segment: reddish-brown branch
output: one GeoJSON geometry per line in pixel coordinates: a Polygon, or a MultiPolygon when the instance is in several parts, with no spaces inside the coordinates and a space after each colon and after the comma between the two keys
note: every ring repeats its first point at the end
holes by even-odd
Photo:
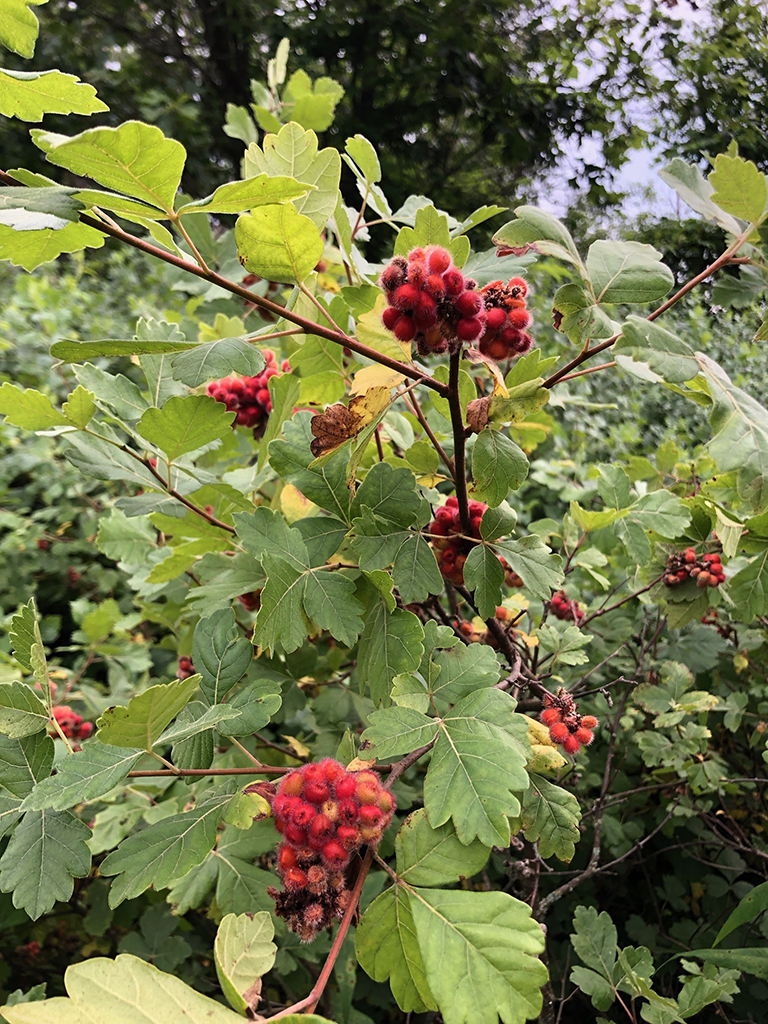
{"type": "MultiPolygon", "coordinates": [[[[204,269],[196,264],[176,256],[112,224],[81,213],[80,221],[137,249],[237,295],[252,304],[301,327],[307,333],[324,338],[351,350],[426,386],[447,398],[449,388],[413,366],[387,356],[343,333],[314,322],[282,307],[279,303],[257,294],[209,269],[204,269]]],[[[19,187],[23,184],[4,171],[0,171],[0,180],[7,185],[19,187]]]]}
{"type": "Polygon", "coordinates": [[[664,574],[662,573],[644,587],[628,595],[619,601],[607,607],[600,609],[583,619],[578,625],[582,628],[587,625],[591,621],[616,609],[642,594],[652,589],[662,579],[664,574]]]}

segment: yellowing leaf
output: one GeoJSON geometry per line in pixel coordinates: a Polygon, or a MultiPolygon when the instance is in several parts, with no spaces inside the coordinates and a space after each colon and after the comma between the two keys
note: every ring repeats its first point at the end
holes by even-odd
{"type": "Polygon", "coordinates": [[[383,354],[396,359],[411,363],[411,342],[399,342],[392,332],[385,328],[381,318],[383,312],[387,305],[386,299],[382,293],[377,299],[373,309],[362,315],[357,323],[356,334],[357,340],[383,354]]]}
{"type": "Polygon", "coordinates": [[[356,436],[387,408],[390,402],[390,388],[380,386],[371,389],[364,394],[353,397],[347,407],[340,403],[330,406],[325,413],[313,416],[310,426],[314,438],[310,446],[312,454],[317,458],[333,451],[356,436]]]}
{"type": "Polygon", "coordinates": [[[354,374],[351,392],[352,396],[363,394],[374,388],[379,387],[393,388],[404,382],[405,376],[380,364],[373,364],[363,368],[354,374]]]}
{"type": "Polygon", "coordinates": [[[296,754],[301,758],[308,758],[311,754],[311,749],[292,736],[283,735],[282,737],[296,754]]]}

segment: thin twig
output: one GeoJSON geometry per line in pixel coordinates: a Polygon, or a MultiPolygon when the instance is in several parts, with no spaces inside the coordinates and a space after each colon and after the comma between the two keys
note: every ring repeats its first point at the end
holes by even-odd
{"type": "Polygon", "coordinates": [[[462,414],[459,385],[461,352],[450,355],[449,374],[449,390],[448,399],[454,439],[454,461],[455,472],[454,477],[462,530],[466,534],[471,533],[471,526],[469,513],[466,473],[464,423],[462,414]]]}

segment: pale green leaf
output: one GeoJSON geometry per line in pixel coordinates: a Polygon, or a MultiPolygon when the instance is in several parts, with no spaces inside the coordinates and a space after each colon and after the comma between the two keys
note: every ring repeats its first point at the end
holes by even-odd
{"type": "Polygon", "coordinates": [[[664,182],[674,189],[687,205],[700,214],[707,220],[714,222],[734,236],[741,234],[741,226],[731,215],[724,212],[713,200],[714,189],[697,167],[687,164],[680,157],[676,157],[658,172],[664,182]]]}
{"type": "Polygon", "coordinates": [[[661,263],[662,254],[652,246],[640,242],[597,241],[590,246],[587,258],[587,272],[598,302],[621,303],[641,303],[658,299],[666,295],[674,283],[674,277],[671,271],[661,263]]]}
{"type": "Polygon", "coordinates": [[[545,942],[541,926],[530,918],[530,908],[524,903],[503,892],[448,891],[436,889],[411,890],[410,904],[427,982],[446,1024],[497,1024],[499,1017],[507,1024],[519,1024],[539,1016],[542,1006],[541,989],[548,977],[546,967],[537,957],[544,950],[545,942]]]}
{"type": "Polygon", "coordinates": [[[579,803],[573,794],[539,775],[531,774],[531,785],[523,795],[520,825],[528,841],[537,842],[540,855],[545,859],[554,855],[567,864],[572,860],[580,834],[578,825],[581,815],[579,803]]]}
{"type": "Polygon", "coordinates": [[[201,674],[200,688],[209,704],[216,704],[229,692],[247,670],[253,659],[253,647],[237,628],[234,610],[229,608],[216,611],[208,617],[200,619],[195,628],[193,646],[193,661],[197,671],[201,674]]]}
{"type": "Polygon", "coordinates": [[[523,579],[525,588],[533,596],[546,600],[551,596],[551,591],[559,589],[563,584],[562,560],[559,555],[553,554],[537,535],[529,535],[517,540],[509,540],[495,543],[496,549],[503,557],[513,571],[523,579]]]}
{"type": "Polygon", "coordinates": [[[80,384],[63,404],[62,411],[68,420],[80,429],[84,428],[96,412],[95,395],[80,384]]]}
{"type": "Polygon", "coordinates": [[[514,209],[516,220],[509,222],[496,232],[493,238],[493,244],[521,250],[521,255],[528,250],[564,259],[580,267],[581,261],[574,241],[564,225],[553,216],[538,208],[529,206],[521,206],[514,209]]]}
{"type": "Polygon", "coordinates": [[[253,992],[254,985],[273,965],[277,949],[273,941],[274,927],[270,913],[261,912],[253,916],[245,913],[239,915],[229,914],[221,920],[214,943],[214,955],[217,974],[222,990],[231,1006],[239,1013],[245,1014],[250,1008],[256,1009],[260,993],[260,986],[253,992]]]}
{"type": "Polygon", "coordinates": [[[264,369],[265,359],[260,349],[243,338],[225,338],[197,346],[175,356],[170,362],[173,379],[181,381],[191,387],[196,387],[207,381],[221,378],[233,373],[249,376],[257,375],[264,369]]]}
{"type": "Polygon", "coordinates": [[[394,998],[403,1012],[422,1012],[438,1008],[425,977],[423,961],[415,931],[409,893],[406,887],[396,885],[377,897],[362,917],[355,934],[355,949],[360,965],[374,981],[383,982],[389,980],[394,998]]]}
{"type": "Polygon", "coordinates": [[[266,173],[228,183],[218,187],[213,194],[204,199],[188,203],[178,209],[178,215],[203,211],[212,214],[235,214],[261,206],[279,204],[306,195],[310,188],[306,185],[298,182],[291,178],[278,176],[270,177],[266,173]]]}
{"type": "Polygon", "coordinates": [[[63,227],[19,232],[8,226],[0,224],[0,260],[8,260],[15,266],[19,266],[30,272],[43,264],[55,260],[60,254],[74,252],[87,248],[100,248],[105,244],[106,236],[94,228],[82,223],[69,223],[63,227]]]}
{"type": "Polygon", "coordinates": [[[123,748],[110,747],[93,740],[84,744],[82,748],[58,762],[56,774],[41,781],[24,801],[22,810],[64,810],[83,802],[93,800],[105,794],[124,780],[141,755],[141,751],[127,751],[123,748]]]}
{"type": "Polygon", "coordinates": [[[759,978],[768,982],[768,957],[765,946],[756,948],[743,948],[730,950],[716,949],[702,949],[687,951],[683,954],[686,958],[697,958],[721,968],[739,971],[759,978]]]}
{"type": "Polygon", "coordinates": [[[184,148],[180,143],[166,138],[156,126],[133,120],[125,122],[116,128],[104,127],[90,129],[70,138],[33,130],[33,140],[45,153],[48,160],[82,177],[89,178],[109,189],[141,200],[168,213],[172,213],[186,156],[184,148]]]}
{"type": "Polygon", "coordinates": [[[640,363],[643,379],[649,379],[648,370],[658,379],[674,383],[682,383],[695,377],[700,369],[693,351],[688,345],[674,334],[652,322],[632,315],[622,326],[622,333],[615,346],[614,351],[630,359],[621,362],[622,366],[633,372],[633,364],[640,363]]]}
{"type": "Polygon", "coordinates": [[[715,159],[714,169],[709,176],[709,183],[715,190],[712,196],[712,201],[725,211],[749,223],[756,223],[762,219],[768,197],[768,188],[764,174],[757,167],[754,162],[724,153],[719,153],[715,159]]]}
{"type": "Polygon", "coordinates": [[[45,729],[48,723],[48,713],[45,706],[29,685],[18,681],[0,684],[0,732],[12,738],[20,738],[32,735],[45,729]]]}
{"type": "Polygon", "coordinates": [[[39,72],[28,72],[0,70],[0,114],[9,117],[17,117],[28,122],[41,121],[45,113],[70,114],[88,114],[109,110],[107,106],[97,98],[95,89],[74,76],[55,70],[39,72]]]}
{"type": "Polygon", "coordinates": [[[189,701],[197,688],[200,677],[195,675],[183,680],[179,680],[166,684],[158,684],[131,698],[127,707],[116,706],[107,709],[97,722],[97,737],[102,743],[120,747],[128,747],[150,751],[154,743],[173,719],[189,701]]]}
{"type": "Polygon", "coordinates": [[[467,845],[461,842],[457,836],[453,825],[449,822],[434,829],[430,824],[425,809],[421,808],[409,815],[399,830],[395,842],[397,873],[400,879],[410,885],[434,887],[471,877],[483,868],[489,856],[489,849],[477,840],[467,845]]]}
{"type": "Polygon", "coordinates": [[[54,408],[49,398],[38,391],[29,388],[24,390],[6,381],[0,389],[0,413],[4,414],[8,423],[30,430],[45,430],[58,426],[72,426],[67,418],[54,408]]]}
{"type": "Polygon", "coordinates": [[[0,7],[0,44],[26,58],[33,57],[39,29],[38,18],[29,8],[46,2],[46,0],[2,0],[0,7]]]}
{"type": "Polygon", "coordinates": [[[292,204],[278,206],[266,206],[238,218],[235,231],[239,258],[248,271],[268,280],[296,284],[302,283],[316,266],[324,251],[324,245],[317,228],[310,218],[298,213],[292,204]]]}
{"type": "MultiPolygon", "coordinates": [[[[1,186],[0,191],[0,223],[21,232],[50,229],[59,230],[78,220],[83,204],[72,195],[75,189],[56,186],[39,188],[35,187],[1,186]]],[[[2,84],[2,74],[0,70],[0,87],[2,84]]]]}
{"type": "Polygon", "coordinates": [[[509,491],[518,489],[527,476],[529,465],[528,460],[521,448],[500,430],[487,427],[478,434],[472,453],[472,471],[474,482],[470,488],[471,498],[487,503],[493,509],[507,498],[509,491]]]}
{"type": "Polygon", "coordinates": [[[228,434],[234,415],[222,404],[207,394],[169,397],[161,409],[148,409],[138,422],[137,429],[144,438],[161,449],[172,461],[183,455],[206,445],[228,434]]]}
{"type": "Polygon", "coordinates": [[[438,730],[438,722],[425,714],[408,707],[390,707],[373,713],[369,717],[369,726],[361,736],[361,752],[374,756],[378,759],[386,759],[410,752],[430,742],[436,737],[438,730]]]}
{"type": "Polygon", "coordinates": [[[121,954],[114,960],[101,957],[91,958],[68,968],[64,979],[69,998],[59,997],[1,1009],[9,1024],[112,1024],[167,1024],[173,1021],[182,1021],[186,1024],[242,1024],[243,1018],[214,1000],[199,993],[174,976],[165,973],[146,961],[128,954],[121,954]]]}
{"type": "Polygon", "coordinates": [[[129,518],[119,509],[111,509],[108,514],[100,517],[96,541],[97,548],[109,558],[128,564],[142,564],[150,552],[157,548],[157,535],[147,518],[139,517],[129,518]]]}
{"type": "Polygon", "coordinates": [[[266,135],[263,141],[263,149],[253,143],[246,151],[244,165],[246,174],[257,174],[265,172],[272,176],[277,175],[286,176],[306,185],[315,186],[304,198],[295,200],[293,204],[298,212],[309,218],[319,230],[323,229],[336,207],[341,169],[341,159],[337,150],[330,147],[318,151],[318,140],[314,131],[305,129],[295,122],[290,122],[275,133],[266,135]]]}

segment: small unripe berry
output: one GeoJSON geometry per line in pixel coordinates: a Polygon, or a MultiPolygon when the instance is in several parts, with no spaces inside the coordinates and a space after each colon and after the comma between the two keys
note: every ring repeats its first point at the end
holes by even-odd
{"type": "Polygon", "coordinates": [[[330,758],[327,758],[318,763],[322,770],[324,778],[327,782],[332,784],[340,781],[346,774],[344,767],[338,762],[330,758]]]}
{"type": "Polygon", "coordinates": [[[292,772],[284,777],[280,786],[281,793],[287,796],[297,796],[301,795],[303,787],[303,780],[302,775],[298,772],[292,772]]]}
{"type": "Polygon", "coordinates": [[[378,800],[377,805],[385,815],[390,815],[394,808],[394,801],[391,793],[387,790],[382,790],[378,800]]]}

